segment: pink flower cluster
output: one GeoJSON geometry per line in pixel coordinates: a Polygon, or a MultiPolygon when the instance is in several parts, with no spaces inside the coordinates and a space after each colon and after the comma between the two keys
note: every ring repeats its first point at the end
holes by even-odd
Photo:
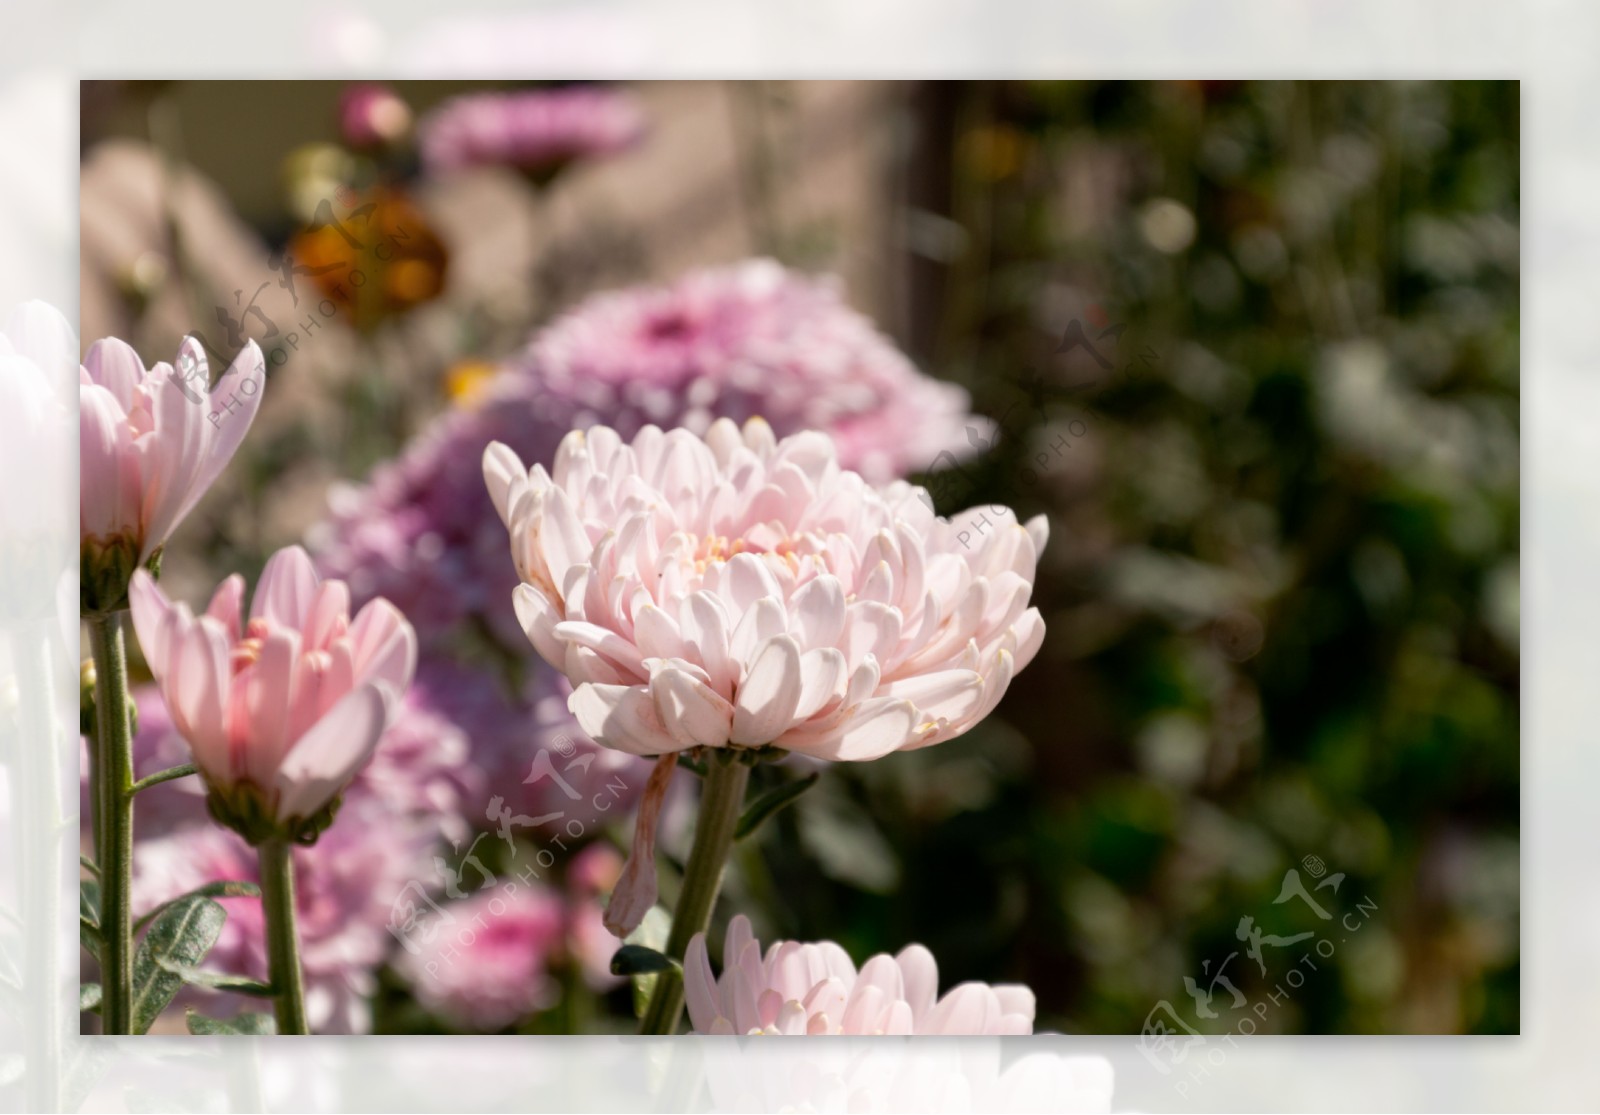
{"type": "Polygon", "coordinates": [[[636,143],[645,133],[645,120],[637,104],[627,95],[604,88],[578,87],[561,89],[471,94],[453,98],[425,116],[419,124],[420,151],[424,166],[433,173],[480,165],[504,165],[530,171],[557,169],[575,159],[615,153],[636,143]]]}

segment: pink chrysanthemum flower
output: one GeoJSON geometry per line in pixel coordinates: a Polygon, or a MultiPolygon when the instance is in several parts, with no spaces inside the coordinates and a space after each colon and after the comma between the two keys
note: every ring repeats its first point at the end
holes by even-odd
{"type": "Polygon", "coordinates": [[[1001,508],[972,510],[950,521],[935,517],[922,490],[900,481],[879,490],[837,464],[832,442],[813,432],[778,441],[759,418],[741,428],[719,419],[703,440],[687,430],[644,429],[629,444],[605,426],[569,433],[548,472],[540,463],[529,469],[505,445],[492,445],[483,458],[487,486],[510,533],[512,555],[523,584],[514,593],[515,610],[536,650],[575,684],[570,705],[582,728],[600,743],[636,754],[658,755],[699,747],[778,748],[832,760],[866,760],[955,738],[986,716],[1043,642],[1043,620],[1029,601],[1046,527],[1042,516],[1023,526],[1001,508]]]}
{"type": "Polygon", "coordinates": [[[133,625],[179,734],[186,740],[210,793],[212,815],[254,843],[278,834],[306,842],[329,823],[341,792],[368,762],[413,676],[417,655],[416,636],[402,614],[385,600],[372,600],[352,617],[350,592],[341,581],[320,579],[303,549],[293,545],[275,553],[264,568],[246,620],[243,610],[245,582],[237,573],[221,583],[206,611],[197,618],[186,604],[170,602],[145,569],[136,571],[129,589],[133,625]]]}
{"type": "Polygon", "coordinates": [[[635,144],[645,133],[644,116],[635,101],[625,94],[605,88],[581,87],[565,89],[479,93],[453,98],[425,116],[418,127],[423,165],[435,172],[477,165],[504,165],[535,172],[557,169],[574,159],[614,153],[635,144]]]}
{"type": "Polygon", "coordinates": [[[1026,986],[964,983],[939,997],[937,963],[924,946],[912,944],[893,957],[883,953],[870,959],[858,971],[844,950],[834,943],[775,942],[763,953],[747,919],[739,914],[728,926],[723,955],[724,969],[720,978],[713,975],[703,932],[692,937],[684,962],[685,995],[693,1032],[702,1034],[829,1035],[1031,1035],[1035,1012],[1035,996],[1026,986]]]}
{"type": "Polygon", "coordinates": [[[126,608],[126,594],[131,573],[160,552],[170,534],[196,505],[237,450],[258,409],[266,368],[256,342],[249,341],[213,387],[206,357],[199,343],[190,337],[179,346],[176,367],[162,362],[147,368],[132,347],[114,337],[101,340],[91,346],[80,368],[80,526],[83,578],[80,600],[85,613],[126,608]]]}

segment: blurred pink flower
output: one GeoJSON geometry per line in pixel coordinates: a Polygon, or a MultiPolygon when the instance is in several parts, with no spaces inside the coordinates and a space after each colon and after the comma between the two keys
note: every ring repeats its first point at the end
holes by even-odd
{"type": "Polygon", "coordinates": [[[418,127],[423,166],[434,173],[478,165],[504,165],[535,172],[556,169],[574,159],[615,153],[637,142],[645,132],[644,116],[632,97],[609,88],[576,87],[530,91],[475,93],[453,98],[424,116],[418,127]]]}
{"type": "Polygon", "coordinates": [[[129,344],[109,337],[92,345],[80,369],[80,528],[84,582],[81,589],[85,611],[122,609],[130,575],[153,556],[219,475],[240,444],[258,408],[265,377],[263,357],[253,340],[247,344],[213,388],[205,354],[198,341],[187,337],[179,348],[176,367],[161,362],[148,369],[129,344]]]}
{"type": "Polygon", "coordinates": [[[415,635],[402,615],[383,599],[370,602],[351,620],[349,591],[341,581],[321,581],[304,551],[290,546],[273,554],[262,573],[246,625],[242,623],[244,578],[233,574],[220,585],[205,614],[196,618],[185,604],[171,604],[146,571],[138,571],[130,587],[130,603],[141,646],[179,733],[187,741],[209,789],[212,813],[254,843],[276,832],[302,839],[328,824],[327,810],[372,754],[412,676],[417,654],[415,635]]]}
{"type": "Polygon", "coordinates": [[[939,466],[941,453],[956,458],[971,454],[966,426],[989,427],[969,414],[969,397],[961,387],[925,376],[864,316],[844,303],[838,281],[793,272],[768,259],[691,272],[666,287],[641,287],[596,295],[537,334],[518,362],[546,393],[578,404],[574,428],[602,421],[630,437],[646,421],[667,428],[681,424],[702,435],[715,417],[764,418],[780,435],[819,430],[833,440],[841,463],[876,483],[939,466]]]}
{"type": "Polygon", "coordinates": [[[623,942],[605,927],[602,897],[610,894],[622,871],[624,859],[617,850],[602,841],[589,845],[575,857],[566,874],[568,925],[568,949],[588,987],[599,992],[608,991],[624,982],[625,978],[613,975],[609,962],[623,942]]]}
{"type": "Polygon", "coordinates": [[[562,946],[566,915],[559,894],[543,886],[513,881],[503,886],[478,891],[464,900],[444,907],[452,919],[416,951],[399,954],[396,964],[423,1005],[462,1029],[496,1032],[559,1000],[559,987],[546,970],[562,946]]]}
{"type": "MultiPolygon", "coordinates": [[[[376,987],[375,973],[395,943],[387,928],[393,897],[414,878],[431,878],[431,858],[439,832],[426,819],[396,813],[376,798],[353,792],[315,849],[295,848],[296,902],[310,1024],[316,1033],[360,1033],[370,1028],[369,1000],[376,987]]],[[[157,839],[138,839],[135,848],[134,907],[138,913],[210,882],[226,880],[258,881],[258,856],[240,837],[212,824],[178,828],[157,839]]],[[[261,904],[257,897],[219,899],[229,914],[218,942],[204,960],[205,968],[265,980],[268,975],[261,904]]],[[[224,1017],[240,1010],[270,1010],[264,1000],[198,991],[186,1003],[213,1017],[224,1017]]]]}
{"type": "Polygon", "coordinates": [[[360,151],[392,144],[404,137],[411,127],[412,113],[406,102],[389,86],[375,83],[357,83],[346,88],[340,97],[339,108],[340,129],[346,143],[360,151]]]}
{"type": "Polygon", "coordinates": [[[685,995],[692,1029],[699,1034],[836,1035],[1031,1035],[1036,1007],[1033,993],[1026,986],[963,983],[939,998],[937,963],[924,946],[912,944],[893,957],[883,953],[868,960],[858,972],[843,948],[834,943],[775,942],[763,953],[746,917],[737,915],[726,932],[721,979],[713,976],[703,932],[692,937],[684,962],[685,995]]]}
{"type": "Polygon", "coordinates": [[[604,426],[566,436],[548,473],[541,463],[527,469],[505,445],[490,446],[483,462],[488,489],[510,533],[512,555],[524,584],[515,591],[515,610],[537,652],[575,683],[570,706],[585,732],[607,746],[649,757],[699,747],[780,748],[824,759],[865,760],[954,738],[988,715],[1043,641],[1043,622],[1029,601],[1046,527],[1042,515],[1024,527],[999,508],[972,510],[950,521],[934,517],[923,491],[900,480],[880,490],[836,464],[832,442],[815,432],[778,440],[759,418],[741,428],[723,418],[701,439],[686,430],[643,429],[630,444],[604,426]]]}

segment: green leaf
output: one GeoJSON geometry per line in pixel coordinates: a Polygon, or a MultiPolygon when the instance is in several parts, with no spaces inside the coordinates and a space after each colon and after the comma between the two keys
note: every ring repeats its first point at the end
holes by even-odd
{"type": "Polygon", "coordinates": [[[687,754],[680,752],[677,759],[677,766],[690,771],[703,778],[707,776],[707,769],[703,763],[690,758],[687,754]]]}
{"type": "Polygon", "coordinates": [[[259,897],[260,889],[256,884],[243,881],[216,881],[202,886],[186,894],[154,908],[134,922],[133,930],[136,934],[161,913],[176,903],[195,897],[215,898],[232,897],[259,897]]]}
{"type": "Polygon", "coordinates": [[[226,1020],[213,1019],[200,1014],[191,1008],[186,1011],[186,1025],[189,1033],[197,1036],[220,1035],[272,1035],[277,1032],[274,1018],[269,1014],[245,1012],[226,1020]]]}
{"type": "MultiPolygon", "coordinates": [[[[659,952],[665,948],[670,933],[671,917],[663,907],[655,905],[648,911],[638,927],[626,938],[625,945],[640,946],[649,951],[659,952]]],[[[643,1017],[658,978],[656,971],[640,973],[632,976],[634,1012],[637,1017],[643,1017]]]]}
{"type": "Polygon", "coordinates": [[[98,958],[101,952],[102,940],[99,928],[99,883],[93,879],[80,880],[80,942],[83,948],[92,955],[98,958]]]}
{"type": "Polygon", "coordinates": [[[80,985],[80,997],[79,1008],[80,1012],[98,1011],[102,997],[102,986],[97,983],[87,983],[80,985]]]}
{"type": "Polygon", "coordinates": [[[613,956],[610,962],[610,969],[613,975],[626,976],[641,975],[663,971],[678,966],[675,961],[655,949],[643,945],[631,944],[623,944],[613,956]]]}
{"type": "Polygon", "coordinates": [[[98,866],[86,856],[80,853],[80,866],[91,873],[98,880],[100,873],[98,866]]]}
{"type": "Polygon", "coordinates": [[[215,943],[226,920],[226,910],[209,898],[194,893],[177,899],[158,910],[136,952],[133,963],[132,1033],[143,1034],[183,986],[182,978],[163,967],[160,961],[166,959],[184,966],[196,966],[215,943]]]}
{"type": "Polygon", "coordinates": [[[228,992],[266,997],[270,997],[275,993],[270,985],[247,977],[206,970],[183,964],[166,957],[158,957],[156,963],[164,970],[178,976],[187,984],[228,992]]]}
{"type": "Polygon", "coordinates": [[[98,933],[100,900],[99,883],[93,879],[80,880],[80,920],[85,922],[98,933]]]}
{"type": "Polygon", "coordinates": [[[102,940],[97,929],[84,920],[80,918],[80,945],[87,952],[98,959],[101,954],[102,940]]]}
{"type": "Polygon", "coordinates": [[[748,806],[739,819],[734,836],[736,840],[744,839],[756,831],[760,825],[817,783],[820,777],[820,772],[813,772],[800,779],[783,783],[769,791],[748,806]]]}

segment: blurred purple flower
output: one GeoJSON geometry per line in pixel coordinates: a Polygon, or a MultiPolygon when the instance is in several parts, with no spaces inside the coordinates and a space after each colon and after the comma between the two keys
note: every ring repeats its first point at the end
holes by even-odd
{"type": "Polygon", "coordinates": [[[395,966],[411,983],[414,994],[424,1006],[462,1029],[491,1032],[501,1030],[530,1013],[555,1004],[560,988],[547,969],[561,948],[566,918],[560,894],[540,885],[513,881],[503,886],[486,888],[444,908],[454,918],[414,953],[400,953],[395,966]]]}
{"type": "Polygon", "coordinates": [[[512,694],[492,672],[429,656],[420,663],[416,685],[424,694],[428,709],[456,726],[470,745],[470,765],[482,785],[476,814],[467,819],[480,830],[497,831],[503,820],[510,835],[532,840],[545,838],[570,821],[581,822],[587,832],[614,816],[624,820],[643,788],[651,763],[599,745],[583,733],[566,707],[570,688],[565,678],[551,670],[539,669],[524,693],[512,694]],[[536,818],[551,818],[536,827],[527,823],[536,818]]]}
{"type": "Polygon", "coordinates": [[[517,581],[501,524],[482,480],[481,457],[489,441],[503,440],[531,460],[549,457],[569,427],[553,399],[548,406],[538,406],[527,383],[502,375],[492,395],[479,406],[448,411],[409,444],[401,457],[377,466],[365,487],[339,486],[330,492],[330,518],[315,528],[308,539],[324,574],[345,579],[357,601],[381,595],[391,600],[412,621],[423,647],[461,638],[463,622],[474,617],[501,640],[502,647],[520,652],[527,642],[508,606],[517,581]]]}
{"type": "Polygon", "coordinates": [[[479,165],[504,165],[531,172],[555,170],[575,159],[615,153],[637,142],[645,132],[644,116],[632,97],[608,88],[576,87],[563,89],[468,94],[451,99],[424,116],[418,127],[423,166],[434,173],[479,165]]]}

